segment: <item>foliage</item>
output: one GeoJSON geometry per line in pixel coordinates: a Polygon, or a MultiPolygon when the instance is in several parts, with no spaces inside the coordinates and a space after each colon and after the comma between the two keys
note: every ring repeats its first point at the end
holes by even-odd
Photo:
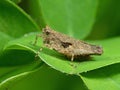
{"type": "Polygon", "coordinates": [[[120,76],[119,71],[120,65],[120,55],[119,44],[120,36],[119,38],[120,33],[119,29],[120,27],[118,23],[120,20],[119,10],[120,6],[119,5],[120,1],[117,2],[112,0],[55,0],[54,2],[51,0],[0,0],[0,37],[1,35],[0,42],[1,40],[0,47],[0,90],[31,90],[38,90],[38,88],[45,90],[78,90],[82,89],[83,90],[110,90],[108,89],[116,90],[120,90],[120,76]],[[77,61],[72,62],[62,55],[57,52],[44,47],[44,46],[40,37],[36,46],[33,45],[36,35],[41,33],[42,28],[46,26],[44,25],[48,25],[53,28],[53,29],[66,34],[75,38],[80,39],[86,40],[88,42],[103,46],[104,54],[100,56],[92,56],[91,60],[86,60],[82,62],[75,62],[77,61]],[[40,47],[43,47],[43,51],[39,52],[40,47]],[[36,57],[37,52],[39,57],[36,57]]]}

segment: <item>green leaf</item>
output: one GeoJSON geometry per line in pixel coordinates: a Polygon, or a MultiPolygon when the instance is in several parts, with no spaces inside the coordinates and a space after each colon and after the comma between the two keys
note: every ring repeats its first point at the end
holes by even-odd
{"type": "Polygon", "coordinates": [[[0,32],[0,42],[1,40],[0,47],[0,52],[2,52],[2,50],[5,44],[7,44],[8,41],[12,40],[12,38],[4,33],[2,32],[0,32]]]}
{"type": "MultiPolygon", "coordinates": [[[[40,30],[39,29],[37,26],[29,16],[25,13],[24,12],[24,11],[19,8],[19,7],[9,0],[0,0],[0,22],[1,20],[0,25],[0,37],[1,35],[0,42],[1,40],[0,47],[0,65],[3,66],[16,65],[14,64],[18,65],[20,63],[21,65],[24,61],[24,64],[30,62],[30,60],[32,59],[28,60],[29,56],[28,58],[29,53],[31,55],[29,52],[22,51],[22,53],[18,51],[13,50],[11,51],[4,51],[3,49],[4,45],[6,45],[8,41],[12,40],[14,36],[15,37],[18,37],[28,32],[40,30]],[[25,59],[19,60],[22,58],[18,55],[24,56],[23,58],[25,59]],[[17,59],[18,61],[14,60],[17,59]]],[[[33,60],[35,60],[32,57],[31,57],[33,60]]]]}
{"type": "Polygon", "coordinates": [[[24,80],[24,78],[20,81],[19,82],[14,84],[14,88],[12,85],[8,87],[11,90],[17,90],[15,89],[20,90],[38,90],[40,88],[42,90],[87,90],[87,89],[81,79],[77,76],[71,75],[67,75],[57,71],[53,69],[48,67],[47,65],[43,65],[38,71],[31,74],[26,78],[24,80]],[[71,83],[68,83],[69,82],[71,83]]]}
{"type": "Polygon", "coordinates": [[[120,63],[118,64],[111,65],[100,69],[95,70],[85,73],[84,73],[80,75],[84,82],[90,90],[102,90],[100,89],[109,90],[120,90],[120,63]]]}
{"type": "Polygon", "coordinates": [[[17,37],[24,35],[26,33],[33,31],[38,31],[39,29],[37,26],[29,16],[21,9],[11,1],[7,0],[0,0],[0,31],[10,35],[10,36],[17,37]]]}
{"type": "Polygon", "coordinates": [[[37,61],[30,64],[28,64],[21,66],[7,67],[4,67],[0,68],[0,69],[2,72],[2,74],[0,76],[0,83],[1,81],[0,86],[0,90],[4,90],[9,88],[8,87],[12,86],[14,84],[18,81],[20,80],[31,73],[32,73],[40,69],[40,67],[42,64],[42,62],[41,61],[37,61]]]}
{"type": "Polygon", "coordinates": [[[37,59],[35,61],[35,54],[31,53],[30,51],[20,50],[7,50],[5,51],[4,49],[3,53],[0,54],[0,90],[4,90],[8,88],[7,87],[11,86],[11,85],[20,80],[24,77],[25,77],[31,73],[32,73],[40,68],[43,62],[42,61],[37,59]]]}
{"type": "MultiPolygon", "coordinates": [[[[56,51],[45,48],[43,48],[43,50],[39,53],[39,57],[46,63],[53,68],[62,72],[72,74],[78,74],[84,72],[85,72],[99,68],[113,64],[118,63],[120,63],[120,59],[119,54],[120,53],[119,49],[113,49],[115,48],[119,48],[119,38],[120,40],[119,36],[118,38],[110,39],[102,41],[96,41],[97,44],[101,44],[103,46],[104,54],[100,56],[92,56],[92,57],[88,62],[88,60],[81,62],[72,62],[66,58],[65,57],[65,56],[56,52],[56,51]]],[[[29,34],[25,37],[23,37],[19,39],[17,39],[14,41],[9,42],[8,45],[7,44],[5,48],[6,50],[9,49],[19,49],[34,51],[32,52],[37,53],[39,49],[39,48],[43,46],[42,44],[42,40],[40,38],[37,45],[38,46],[33,46],[30,42],[35,40],[34,37],[35,39],[35,34],[29,34]]],[[[95,41],[94,42],[95,44],[95,41]]]]}
{"type": "Polygon", "coordinates": [[[43,62],[42,61],[37,59],[35,61],[35,54],[31,53],[30,51],[20,50],[7,50],[5,51],[4,49],[3,53],[0,54],[0,90],[4,90],[8,88],[7,87],[11,86],[11,85],[20,80],[24,77],[30,74],[31,73],[32,73],[40,68],[43,62]]]}
{"type": "Polygon", "coordinates": [[[45,22],[43,18],[43,14],[42,16],[43,13],[41,11],[41,6],[39,2],[41,0],[23,0],[21,4],[20,3],[20,7],[24,9],[34,20],[34,22],[35,20],[38,25],[39,27],[40,25],[41,30],[44,26],[45,28],[45,22]]]}
{"type": "Polygon", "coordinates": [[[21,2],[21,0],[10,0],[17,4],[21,2]]]}
{"type": "Polygon", "coordinates": [[[41,46],[39,45],[42,45],[42,38],[39,38],[37,42],[37,46],[34,45],[34,44],[36,37],[37,34],[42,34],[40,33],[30,33],[28,34],[27,34],[24,36],[18,39],[13,40],[7,43],[5,47],[4,46],[4,50],[12,50],[10,49],[15,50],[15,49],[20,50],[27,50],[31,51],[35,53],[38,52],[41,46]]]}
{"type": "Polygon", "coordinates": [[[99,5],[97,11],[96,18],[96,22],[94,24],[93,29],[91,33],[87,39],[102,39],[111,37],[118,36],[120,35],[120,24],[119,26],[120,18],[120,11],[119,13],[120,7],[120,1],[108,0],[99,0],[99,5]]]}
{"type": "Polygon", "coordinates": [[[73,36],[77,38],[82,38],[82,39],[88,35],[91,31],[93,25],[96,17],[96,11],[98,4],[98,0],[55,0],[54,2],[51,0],[27,0],[26,4],[24,6],[26,6],[27,3],[28,4],[27,11],[26,8],[24,7],[25,9],[37,22],[42,24],[43,27],[44,23],[45,22],[48,26],[49,24],[52,28],[61,32],[63,32],[70,35],[71,36],[73,36]]]}
{"type": "Polygon", "coordinates": [[[23,65],[33,62],[35,59],[35,54],[31,53],[33,52],[22,50],[5,50],[7,51],[3,51],[0,55],[0,66],[4,66],[8,67],[9,66],[14,66],[23,65]]]}
{"type": "MultiPolygon", "coordinates": [[[[15,43],[19,44],[17,45],[14,44],[14,42],[10,44],[14,45],[13,44],[15,45],[13,46],[8,48],[12,48],[7,50],[3,49],[3,51],[0,55],[0,66],[11,66],[24,65],[33,61],[38,58],[35,58],[37,50],[38,51],[39,51],[39,47],[35,47],[33,44],[35,40],[35,38],[36,36],[32,37],[28,37],[28,38],[24,40],[24,39],[23,37],[23,41],[21,38],[21,41],[18,41],[22,43],[27,43],[28,46],[26,46],[22,44],[23,45],[19,48],[21,49],[17,49],[17,47],[21,44],[17,43],[17,40],[12,40],[16,42],[15,43]],[[15,47],[16,49],[17,50],[14,49],[15,47]],[[36,53],[35,51],[36,49],[36,53]]],[[[5,46],[10,45],[8,42],[5,46]]],[[[26,35],[24,37],[27,37],[27,33],[26,35]]],[[[12,42],[11,40],[10,42],[12,42]]]]}
{"type": "Polygon", "coordinates": [[[7,42],[14,39],[16,38],[14,37],[18,37],[22,36],[27,33],[32,31],[38,31],[39,29],[38,27],[28,15],[13,2],[9,0],[0,0],[0,37],[1,35],[0,39],[1,43],[0,44],[0,90],[4,90],[8,89],[7,87],[12,85],[14,83],[18,81],[22,78],[26,76],[31,73],[32,73],[40,68],[42,63],[44,62],[40,61],[35,61],[35,53],[34,55],[31,51],[19,50],[3,50],[4,45],[7,45],[7,42]]]}

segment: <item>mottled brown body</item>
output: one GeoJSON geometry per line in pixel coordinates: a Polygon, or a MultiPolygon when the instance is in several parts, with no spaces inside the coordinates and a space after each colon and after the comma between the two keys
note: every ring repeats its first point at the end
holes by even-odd
{"type": "Polygon", "coordinates": [[[46,28],[44,28],[42,32],[43,32],[42,34],[43,40],[43,44],[44,42],[45,46],[51,49],[53,49],[59,52],[60,53],[64,54],[65,55],[70,58],[71,58],[72,61],[75,59],[73,58],[84,57],[91,55],[101,55],[103,52],[102,48],[100,46],[92,45],[80,40],[77,40],[64,34],[60,33],[50,29],[47,25],[46,28]]]}

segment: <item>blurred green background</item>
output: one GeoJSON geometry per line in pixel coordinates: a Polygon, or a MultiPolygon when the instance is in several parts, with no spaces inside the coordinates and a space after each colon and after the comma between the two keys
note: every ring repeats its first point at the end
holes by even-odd
{"type": "Polygon", "coordinates": [[[120,69],[119,71],[120,65],[120,51],[119,47],[120,41],[120,24],[119,26],[120,18],[120,1],[114,0],[53,0],[0,0],[0,60],[0,90],[120,90],[120,69]],[[38,56],[38,58],[34,58],[39,49],[42,45],[42,39],[40,38],[36,46],[33,45],[36,35],[41,33],[42,29],[47,25],[53,29],[60,32],[68,35],[77,39],[84,40],[93,44],[100,45],[103,47],[104,52],[102,56],[94,56],[90,60],[82,62],[72,62],[68,60],[62,55],[58,53],[48,49],[44,49],[38,56]],[[45,53],[49,52],[50,54],[45,53]]]}

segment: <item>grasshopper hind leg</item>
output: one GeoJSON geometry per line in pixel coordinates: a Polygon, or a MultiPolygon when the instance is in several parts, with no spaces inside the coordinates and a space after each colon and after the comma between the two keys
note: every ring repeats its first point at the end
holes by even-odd
{"type": "Polygon", "coordinates": [[[74,54],[72,54],[71,59],[72,62],[74,59],[74,54]]]}

